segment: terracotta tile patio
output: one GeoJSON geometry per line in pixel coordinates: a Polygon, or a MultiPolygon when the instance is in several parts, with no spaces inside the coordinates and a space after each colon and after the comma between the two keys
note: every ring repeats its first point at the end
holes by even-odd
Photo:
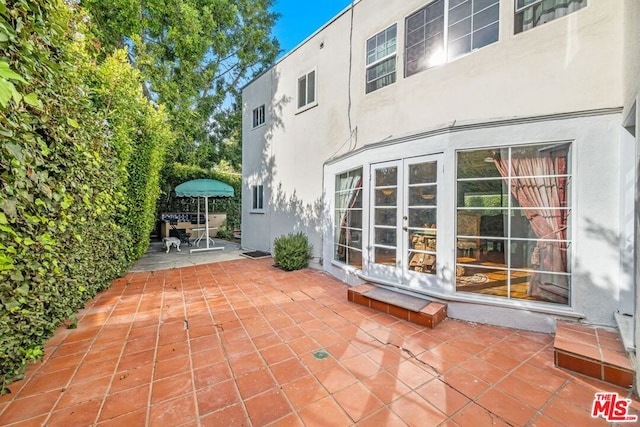
{"type": "MultiPolygon", "coordinates": [[[[25,379],[10,386],[12,394],[0,397],[0,425],[7,426],[146,426],[349,426],[421,426],[610,425],[606,420],[590,418],[595,391],[612,391],[628,398],[630,391],[553,367],[553,336],[446,319],[433,331],[347,301],[347,286],[321,272],[310,270],[286,273],[272,267],[272,259],[250,260],[243,259],[162,271],[132,273],[114,282],[112,287],[87,304],[79,316],[78,329],[60,328],[47,344],[44,362],[29,366],[25,379]]],[[[634,397],[632,414],[640,414],[640,403],[634,397]]]]}

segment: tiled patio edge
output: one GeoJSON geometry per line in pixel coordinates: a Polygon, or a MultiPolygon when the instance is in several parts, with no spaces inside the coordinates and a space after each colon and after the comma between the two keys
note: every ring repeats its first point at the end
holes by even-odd
{"type": "Polygon", "coordinates": [[[554,362],[556,366],[613,384],[628,388],[633,384],[634,372],[621,340],[614,330],[610,328],[579,324],[574,322],[558,322],[554,342],[554,362]]]}
{"type": "Polygon", "coordinates": [[[397,305],[368,297],[367,293],[375,288],[374,284],[365,283],[365,284],[354,286],[347,290],[347,297],[349,301],[361,305],[386,313],[398,318],[423,326],[433,329],[446,318],[447,309],[446,305],[435,302],[424,301],[425,306],[418,311],[414,311],[397,305]]]}

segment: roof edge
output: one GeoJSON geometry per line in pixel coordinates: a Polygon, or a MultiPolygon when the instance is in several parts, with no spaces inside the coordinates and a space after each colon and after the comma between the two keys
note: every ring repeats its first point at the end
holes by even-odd
{"type": "Polygon", "coordinates": [[[280,63],[308,42],[343,15],[353,8],[353,7],[362,0],[352,0],[350,5],[349,5],[324,24],[301,42],[280,58],[276,62],[263,72],[252,79],[240,88],[241,92],[242,91],[258,79],[269,72],[280,63]]]}

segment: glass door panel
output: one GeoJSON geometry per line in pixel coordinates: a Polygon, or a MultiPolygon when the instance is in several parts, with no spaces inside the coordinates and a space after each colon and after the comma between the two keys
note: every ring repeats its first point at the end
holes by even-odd
{"type": "Polygon", "coordinates": [[[370,235],[371,261],[369,273],[402,286],[424,288],[433,286],[436,282],[438,243],[438,186],[441,181],[438,155],[375,164],[371,166],[371,230],[370,235]]]}
{"type": "Polygon", "coordinates": [[[438,173],[437,160],[417,163],[411,163],[416,160],[407,160],[405,165],[407,188],[405,224],[404,228],[406,232],[405,251],[407,261],[406,266],[407,273],[418,273],[432,275],[436,275],[438,221],[437,220],[437,195],[438,173]]]}
{"type": "Polygon", "coordinates": [[[398,253],[397,249],[398,245],[398,208],[399,204],[398,183],[398,166],[393,164],[385,164],[378,166],[374,166],[373,171],[374,184],[373,191],[374,195],[373,200],[373,263],[376,264],[396,268],[398,261],[398,253]]]}

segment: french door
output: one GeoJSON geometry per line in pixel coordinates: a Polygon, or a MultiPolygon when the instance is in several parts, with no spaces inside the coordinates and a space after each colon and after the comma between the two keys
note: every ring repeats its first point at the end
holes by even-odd
{"type": "Polygon", "coordinates": [[[438,249],[439,229],[438,200],[439,186],[442,181],[441,155],[431,155],[422,157],[379,163],[371,165],[371,226],[370,237],[371,257],[370,274],[400,284],[412,284],[412,286],[427,287],[436,283],[438,268],[438,249]]]}

